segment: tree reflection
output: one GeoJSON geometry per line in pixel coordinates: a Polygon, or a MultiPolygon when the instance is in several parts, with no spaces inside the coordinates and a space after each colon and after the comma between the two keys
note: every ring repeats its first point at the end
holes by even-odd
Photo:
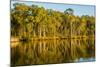
{"type": "MultiPolygon", "coordinates": [[[[35,64],[33,65],[42,64],[48,64],[59,63],[63,63],[76,62],[77,59],[79,62],[79,59],[83,58],[84,59],[80,61],[87,61],[86,60],[86,58],[88,62],[88,59],[92,57],[94,58],[95,56],[95,44],[94,46],[95,42],[94,39],[63,39],[61,40],[49,40],[35,41],[23,42],[19,42],[16,44],[19,44],[15,46],[17,47],[12,47],[11,50],[11,64],[14,65],[26,65],[35,64]]],[[[15,43],[10,43],[14,45],[15,43]]]]}

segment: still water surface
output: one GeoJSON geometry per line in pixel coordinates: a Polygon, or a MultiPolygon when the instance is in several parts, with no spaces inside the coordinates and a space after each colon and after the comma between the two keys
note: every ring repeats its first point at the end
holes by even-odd
{"type": "Polygon", "coordinates": [[[10,44],[15,46],[11,47],[11,64],[14,65],[29,65],[34,64],[32,65],[43,64],[47,64],[62,63],[80,62],[95,61],[95,42],[94,38],[90,38],[92,39],[70,39],[54,40],[47,40],[37,41],[21,42],[12,42],[14,43],[10,42],[12,43],[10,44]]]}

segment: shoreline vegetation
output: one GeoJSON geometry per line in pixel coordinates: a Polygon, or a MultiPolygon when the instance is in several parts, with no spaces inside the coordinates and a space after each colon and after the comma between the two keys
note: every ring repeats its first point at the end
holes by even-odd
{"type": "Polygon", "coordinates": [[[46,9],[43,7],[39,7],[38,5],[34,5],[34,4],[30,6],[27,5],[23,3],[17,3],[13,4],[14,8],[11,9],[11,39],[10,41],[12,42],[25,41],[23,42],[28,41],[34,41],[38,40],[36,41],[48,40],[52,40],[57,39],[55,40],[70,39],[88,39],[95,38],[95,18],[94,16],[84,15],[80,16],[74,15],[74,10],[70,8],[65,9],[65,11],[63,12],[58,11],[51,9],[46,9]]]}
{"type": "MultiPolygon", "coordinates": [[[[88,59],[92,57],[95,58],[95,17],[93,16],[86,15],[78,16],[73,13],[76,13],[71,7],[67,8],[64,9],[66,10],[62,12],[55,10],[51,9],[47,9],[39,5],[30,5],[30,6],[24,3],[14,3],[13,6],[13,8],[11,8],[11,36],[10,40],[11,44],[11,64],[12,66],[21,65],[29,65],[33,64],[36,65],[41,64],[64,63],[75,62],[75,60],[79,60],[81,58],[86,59],[89,61],[88,59]]],[[[83,60],[81,61],[86,61],[84,60],[83,60]]]]}
{"type": "Polygon", "coordinates": [[[41,41],[39,42],[43,41],[56,40],[66,40],[70,39],[71,41],[71,39],[80,40],[88,40],[86,39],[94,40],[95,38],[96,37],[92,35],[90,36],[79,36],[65,37],[41,37],[40,39],[40,37],[26,38],[24,39],[16,37],[11,37],[10,43],[11,42],[12,43],[11,46],[11,48],[14,48],[19,45],[17,44],[20,42],[26,42],[37,41],[41,41]]]}
{"type": "Polygon", "coordinates": [[[43,40],[50,40],[59,39],[57,40],[64,39],[84,39],[95,38],[95,36],[93,35],[89,36],[73,36],[69,37],[71,36],[67,37],[39,37],[27,38],[23,39],[25,38],[13,37],[12,36],[10,41],[13,42],[24,41],[24,40],[26,41],[29,40],[34,41],[38,40],[36,41],[43,40]],[[27,39],[27,40],[26,40],[26,39],[27,39]]]}
{"type": "Polygon", "coordinates": [[[38,5],[34,5],[34,4],[30,6],[27,5],[23,3],[17,3],[13,4],[15,6],[13,7],[15,8],[11,9],[11,41],[17,41],[31,39],[35,40],[48,39],[63,39],[74,38],[72,39],[77,38],[75,39],[80,38],[87,38],[94,37],[95,35],[95,18],[94,16],[90,16],[86,15],[78,16],[74,15],[74,10],[70,8],[64,10],[66,11],[62,12],[51,9],[46,9],[43,7],[39,7],[38,5]]]}

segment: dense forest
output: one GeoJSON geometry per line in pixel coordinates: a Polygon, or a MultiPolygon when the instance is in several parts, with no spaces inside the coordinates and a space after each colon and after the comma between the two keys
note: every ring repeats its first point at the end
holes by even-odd
{"type": "Polygon", "coordinates": [[[74,15],[74,10],[70,8],[65,9],[65,11],[63,12],[58,11],[51,9],[45,9],[44,7],[40,7],[36,5],[32,4],[34,5],[29,6],[23,3],[17,3],[13,4],[14,8],[11,8],[11,37],[26,38],[72,38],[81,37],[79,36],[84,37],[92,37],[90,36],[94,37],[95,33],[95,18],[94,16],[84,15],[80,16],[74,15]]]}
{"type": "Polygon", "coordinates": [[[69,7],[70,8],[65,8],[65,11],[59,11],[52,9],[47,9],[34,4],[29,6],[24,3],[14,3],[12,8],[12,5],[11,8],[11,66],[13,67],[21,65],[29,65],[33,64],[36,65],[41,64],[64,63],[77,62],[90,61],[94,61],[95,59],[95,20],[95,16],[85,15],[79,16],[75,14],[75,10],[69,7]]]}

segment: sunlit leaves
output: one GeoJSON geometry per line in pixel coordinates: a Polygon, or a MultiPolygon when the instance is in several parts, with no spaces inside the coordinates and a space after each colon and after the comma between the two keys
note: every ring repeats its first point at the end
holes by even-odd
{"type": "Polygon", "coordinates": [[[78,16],[74,15],[74,10],[70,8],[66,9],[64,12],[56,11],[52,9],[45,9],[44,7],[40,7],[36,5],[29,6],[23,3],[22,4],[18,3],[17,3],[13,5],[15,6],[13,7],[15,8],[11,9],[11,27],[12,35],[16,33],[20,35],[15,35],[17,36],[21,36],[21,35],[25,36],[29,36],[34,37],[34,36],[41,37],[47,36],[52,37],[50,36],[54,37],[52,36],[61,37],[65,37],[67,38],[69,36],[81,36],[94,35],[95,33],[95,17],[86,15],[80,16],[78,16]]]}

